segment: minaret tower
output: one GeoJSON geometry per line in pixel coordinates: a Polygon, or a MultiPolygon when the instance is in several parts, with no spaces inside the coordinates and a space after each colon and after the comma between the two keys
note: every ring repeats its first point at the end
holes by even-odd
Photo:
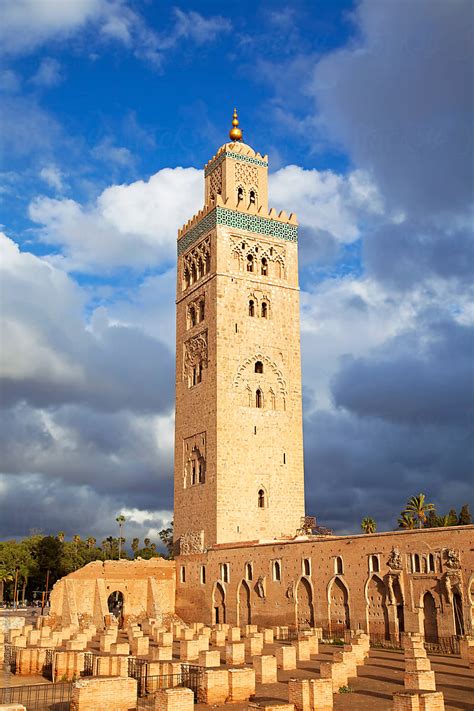
{"type": "Polygon", "coordinates": [[[174,497],[175,540],[180,554],[198,553],[214,545],[294,536],[304,513],[304,493],[297,238],[297,217],[268,208],[268,159],[244,143],[235,109],[229,143],[223,145],[205,167],[205,206],[178,232],[175,464],[174,497]]]}

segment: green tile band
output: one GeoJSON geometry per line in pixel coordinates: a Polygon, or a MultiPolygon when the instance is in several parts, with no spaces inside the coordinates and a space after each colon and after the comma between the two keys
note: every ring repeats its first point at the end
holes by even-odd
{"type": "Polygon", "coordinates": [[[268,167],[268,162],[255,158],[238,153],[224,151],[224,152],[215,159],[205,170],[205,174],[206,178],[227,156],[232,159],[239,160],[252,165],[257,165],[263,167],[268,167]]]}
{"type": "Polygon", "coordinates": [[[215,207],[212,211],[186,233],[182,238],[178,240],[178,255],[182,254],[196,241],[203,235],[218,225],[236,228],[255,233],[279,238],[286,241],[297,242],[298,237],[296,225],[281,222],[277,220],[249,214],[221,207],[215,207]]]}

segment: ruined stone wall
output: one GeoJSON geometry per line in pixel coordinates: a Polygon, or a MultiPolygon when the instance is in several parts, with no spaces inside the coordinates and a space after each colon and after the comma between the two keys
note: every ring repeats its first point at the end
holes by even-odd
{"type": "Polygon", "coordinates": [[[123,613],[125,619],[148,617],[157,617],[162,614],[174,612],[175,592],[175,562],[157,558],[149,560],[122,561],[95,561],[64,577],[55,584],[51,592],[51,614],[65,624],[79,624],[81,620],[88,620],[100,628],[104,626],[108,613],[108,598],[115,591],[121,592],[124,600],[123,613]]]}
{"type": "Polygon", "coordinates": [[[203,554],[178,557],[176,562],[178,575],[176,611],[184,620],[214,622],[217,606],[220,618],[231,624],[253,623],[264,626],[288,624],[312,624],[337,630],[341,627],[359,628],[389,637],[403,631],[424,632],[424,618],[436,620],[436,630],[428,623],[427,633],[442,637],[456,634],[455,607],[460,604],[465,632],[472,633],[474,602],[474,554],[472,548],[474,526],[465,526],[363,535],[301,539],[292,541],[254,545],[250,544],[216,547],[203,554]],[[228,583],[223,581],[223,564],[227,564],[228,583]]]}

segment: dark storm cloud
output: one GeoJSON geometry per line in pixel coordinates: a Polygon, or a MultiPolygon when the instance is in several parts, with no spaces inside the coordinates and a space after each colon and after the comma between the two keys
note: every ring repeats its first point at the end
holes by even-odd
{"type": "Polygon", "coordinates": [[[332,389],[336,406],[344,408],[360,416],[376,416],[391,422],[457,425],[469,426],[472,421],[474,388],[474,373],[473,358],[474,328],[461,325],[451,320],[433,324],[423,331],[419,322],[417,331],[400,335],[384,344],[382,348],[365,358],[346,358],[334,379],[332,389]]]}
{"type": "Polygon", "coordinates": [[[464,210],[472,199],[473,174],[472,147],[473,72],[472,61],[474,17],[470,0],[458,0],[449,3],[425,0],[409,3],[363,0],[354,13],[358,35],[351,46],[324,57],[317,65],[312,86],[319,110],[319,119],[333,137],[344,145],[356,165],[371,172],[390,205],[419,216],[464,210]]]}
{"type": "Polygon", "coordinates": [[[364,240],[364,253],[365,263],[369,272],[389,286],[399,289],[411,288],[428,279],[435,277],[449,280],[456,279],[465,287],[472,285],[472,266],[474,262],[474,244],[472,230],[468,228],[460,229],[451,226],[447,229],[441,229],[433,225],[422,225],[411,222],[399,224],[385,224],[367,233],[364,240]]]}

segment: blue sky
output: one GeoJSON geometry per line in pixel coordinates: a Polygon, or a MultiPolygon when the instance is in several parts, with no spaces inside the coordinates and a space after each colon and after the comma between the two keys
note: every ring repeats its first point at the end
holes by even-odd
{"type": "Polygon", "coordinates": [[[2,304],[3,469],[0,475],[0,502],[10,513],[0,521],[0,536],[25,536],[31,528],[108,536],[119,511],[127,513],[129,535],[152,535],[169,519],[172,505],[174,270],[176,229],[202,206],[202,166],[226,139],[232,110],[237,105],[246,142],[270,157],[270,202],[299,216],[307,509],[338,531],[357,531],[362,516],[373,515],[382,529],[393,527],[406,498],[422,490],[443,510],[472,500],[472,365],[472,8],[468,1],[252,2],[225,5],[211,1],[172,3],[147,0],[0,0],[2,170],[0,180],[3,267],[2,304]]]}

